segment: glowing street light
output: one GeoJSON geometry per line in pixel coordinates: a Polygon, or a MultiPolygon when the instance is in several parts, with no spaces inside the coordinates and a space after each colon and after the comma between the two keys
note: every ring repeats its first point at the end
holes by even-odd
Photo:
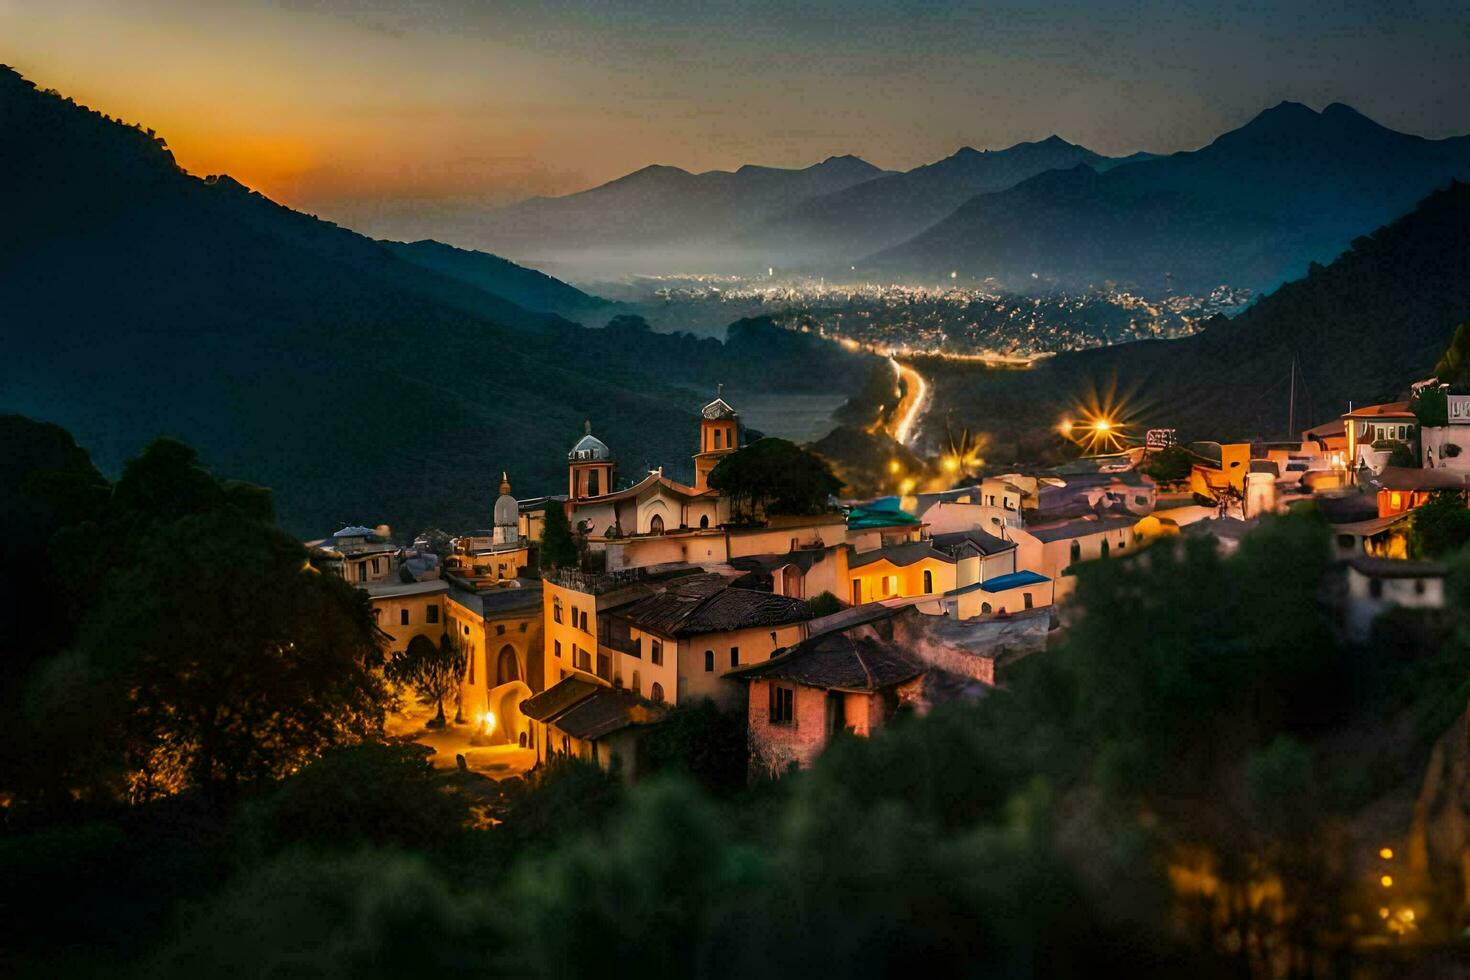
{"type": "Polygon", "coordinates": [[[1379,857],[1384,860],[1390,860],[1394,857],[1394,853],[1392,849],[1388,847],[1385,847],[1379,850],[1379,857]]]}

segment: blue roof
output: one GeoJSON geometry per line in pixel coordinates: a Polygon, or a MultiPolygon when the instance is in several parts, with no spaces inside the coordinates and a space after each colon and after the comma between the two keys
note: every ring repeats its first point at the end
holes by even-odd
{"type": "Polygon", "coordinates": [[[1023,570],[989,579],[979,584],[981,590],[990,593],[1000,592],[1023,586],[1044,583],[1050,580],[1045,576],[1032,570],[1023,570]]]}

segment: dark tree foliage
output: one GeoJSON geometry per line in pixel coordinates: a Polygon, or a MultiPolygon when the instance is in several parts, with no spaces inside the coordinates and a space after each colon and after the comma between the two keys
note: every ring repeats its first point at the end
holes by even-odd
{"type": "Polygon", "coordinates": [[[842,603],[831,591],[824,591],[808,601],[808,607],[814,619],[834,614],[844,608],[842,603]]]}
{"type": "Polygon", "coordinates": [[[1434,377],[1443,384],[1455,385],[1470,381],[1467,371],[1470,366],[1470,321],[1461,321],[1455,328],[1449,345],[1434,368],[1434,377]]]}
{"type": "Polygon", "coordinates": [[[436,716],[429,724],[434,727],[442,727],[447,723],[443,703],[456,693],[465,674],[468,660],[465,649],[455,636],[445,632],[437,643],[422,635],[413,636],[405,651],[394,652],[388,662],[385,673],[392,682],[410,687],[423,705],[436,705],[436,716]]]}
{"type": "MultiPolygon", "coordinates": [[[[85,675],[81,683],[101,683],[125,710],[117,720],[134,797],[144,797],[194,786],[229,796],[241,784],[282,776],[326,749],[380,730],[384,703],[378,635],[367,596],[344,581],[309,569],[303,546],[275,528],[223,511],[191,516],[154,530],[141,540],[134,566],[111,579],[84,625],[76,652],[85,675]]],[[[75,674],[62,670],[45,677],[50,703],[63,703],[74,694],[75,674]]],[[[115,733],[101,730],[95,736],[107,740],[115,733]]]]}
{"type": "Polygon", "coordinates": [[[1189,479],[1194,459],[1188,450],[1180,446],[1170,446],[1151,454],[1147,463],[1142,469],[1145,474],[1153,478],[1156,482],[1164,484],[1176,483],[1189,479]]]}
{"type": "Polygon", "coordinates": [[[1463,492],[1452,490],[1435,490],[1426,503],[1413,511],[1409,541],[1411,551],[1417,558],[1444,558],[1458,551],[1470,542],[1470,512],[1463,492]]]}
{"type": "Polygon", "coordinates": [[[651,728],[639,744],[639,771],[691,774],[708,791],[718,794],[728,794],[744,789],[749,773],[749,747],[745,715],[720,710],[708,699],[701,699],[690,705],[680,704],[659,724],[651,728]]]}
{"type": "Polygon", "coordinates": [[[540,567],[544,570],[576,566],[578,559],[578,550],[565,511],[557,504],[553,502],[546,507],[539,549],[540,567]]]}
{"type": "Polygon", "coordinates": [[[733,509],[752,519],[761,513],[769,515],[810,515],[825,512],[829,507],[829,498],[841,490],[842,485],[822,458],[787,440],[768,437],[743,448],[721,460],[710,473],[709,485],[731,499],[733,509]]]}

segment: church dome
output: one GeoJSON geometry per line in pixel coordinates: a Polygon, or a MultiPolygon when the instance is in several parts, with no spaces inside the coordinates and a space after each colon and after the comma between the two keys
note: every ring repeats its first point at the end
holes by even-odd
{"type": "Polygon", "coordinates": [[[584,436],[579,440],[568,454],[568,461],[605,461],[613,459],[609,447],[599,439],[592,435],[590,421],[585,423],[586,429],[584,436]]]}

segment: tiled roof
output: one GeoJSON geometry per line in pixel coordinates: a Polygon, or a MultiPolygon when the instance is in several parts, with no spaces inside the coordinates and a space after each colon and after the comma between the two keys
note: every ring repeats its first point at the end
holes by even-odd
{"type": "Polygon", "coordinates": [[[924,666],[917,658],[896,646],[866,635],[853,636],[843,632],[829,632],[810,638],[771,660],[727,673],[728,678],[743,680],[765,679],[782,680],[822,689],[868,692],[889,688],[923,674],[924,666]]]}
{"type": "Polygon", "coordinates": [[[1058,524],[1040,527],[1028,527],[1023,530],[1042,542],[1047,542],[1082,537],[1096,533],[1130,527],[1137,523],[1138,518],[1133,516],[1124,517],[1120,516],[1095,519],[1081,519],[1058,524]]]}
{"type": "Polygon", "coordinates": [[[521,711],[527,716],[539,721],[549,721],[579,702],[589,697],[599,689],[599,685],[574,677],[567,677],[544,691],[521,702],[521,711]]]}
{"type": "Polygon", "coordinates": [[[1442,561],[1408,560],[1377,558],[1361,555],[1349,560],[1349,564],[1359,573],[1374,578],[1432,578],[1445,576],[1448,571],[1448,564],[1442,561]]]}
{"type": "Polygon", "coordinates": [[[1345,418],[1363,419],[1380,418],[1415,418],[1414,413],[1409,410],[1409,404],[1406,400],[1401,402],[1388,403],[1357,408],[1346,414],[1345,418]]]}
{"type": "Polygon", "coordinates": [[[930,558],[952,565],[955,560],[952,556],[936,550],[929,541],[919,541],[883,547],[852,556],[849,561],[849,568],[858,568],[884,559],[896,566],[903,567],[925,559],[930,558]]]}
{"type": "Polygon", "coordinates": [[[1017,547],[1015,542],[1003,539],[982,530],[975,529],[971,530],[934,534],[931,539],[936,548],[946,551],[950,551],[968,545],[972,546],[985,556],[999,554],[1017,547]]]}
{"type": "Polygon", "coordinates": [[[552,722],[558,729],[575,738],[594,740],[635,725],[654,723],[663,719],[668,710],[666,706],[644,699],[629,692],[600,686],[590,697],[580,700],[552,722]]]}
{"type": "Polygon", "coordinates": [[[804,601],[757,590],[726,586],[723,577],[713,576],[688,583],[681,583],[641,601],[621,612],[620,616],[639,628],[670,637],[729,631],[755,627],[784,625],[810,619],[810,611],[804,601]]]}

